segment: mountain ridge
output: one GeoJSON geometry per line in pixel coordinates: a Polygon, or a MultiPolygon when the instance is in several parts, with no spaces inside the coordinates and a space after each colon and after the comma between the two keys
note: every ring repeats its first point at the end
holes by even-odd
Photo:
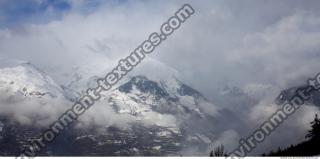
{"type": "MultiPolygon", "coordinates": [[[[208,126],[210,125],[214,117],[206,113],[206,109],[212,106],[212,111],[217,111],[213,104],[207,101],[205,97],[193,88],[174,78],[166,80],[154,81],[149,79],[144,75],[130,77],[117,87],[107,93],[103,94],[103,98],[98,103],[96,107],[108,111],[107,107],[111,106],[114,116],[118,116],[122,114],[130,117],[129,127],[125,128],[110,129],[114,125],[108,125],[106,120],[101,120],[106,122],[105,126],[97,125],[91,132],[77,126],[78,123],[85,122],[87,120],[81,120],[67,129],[60,138],[40,154],[47,155],[54,155],[81,154],[80,148],[69,148],[74,144],[81,145],[89,149],[87,154],[110,155],[128,154],[133,155],[143,154],[144,155],[167,155],[178,152],[187,147],[195,146],[195,144],[204,151],[215,137],[215,133],[207,130],[215,130],[213,126],[205,131],[196,131],[196,125],[203,126],[195,123],[200,122],[208,126]],[[150,142],[138,136],[148,136],[143,131],[149,132],[150,142]],[[110,147],[115,151],[103,152],[104,146],[110,147]],[[70,147],[62,151],[58,146],[70,147]],[[139,141],[131,142],[133,138],[139,138],[139,141]],[[110,139],[112,136],[120,139],[121,143],[116,139],[110,139]],[[65,139],[64,135],[70,136],[70,139],[65,139]],[[147,142],[145,146],[140,144],[147,142]]],[[[55,111],[56,115],[73,102],[66,95],[65,89],[56,83],[52,78],[36,67],[29,63],[18,63],[10,64],[10,67],[1,67],[0,73],[8,75],[0,79],[0,88],[12,89],[17,92],[26,92],[15,96],[23,98],[22,103],[26,100],[38,103],[40,108],[42,104],[46,104],[48,109],[53,108],[54,104],[50,105],[51,100],[56,100],[61,99],[69,101],[63,104],[59,104],[59,111],[55,111]],[[37,95],[31,92],[39,92],[37,95]]],[[[16,145],[11,147],[12,150],[4,149],[2,155],[11,154],[17,152],[28,144],[26,141],[30,141],[43,130],[44,125],[40,126],[21,123],[24,119],[13,121],[8,116],[0,114],[2,126],[0,146],[6,142],[14,140],[16,145]]],[[[31,118],[38,116],[37,120],[42,121],[42,118],[46,118],[52,122],[55,117],[47,117],[39,115],[32,115],[32,113],[39,114],[43,110],[31,111],[37,107],[33,106],[24,113],[31,113],[27,118],[31,118]]],[[[93,119],[99,118],[99,116],[94,115],[93,119]]],[[[87,116],[93,115],[89,111],[87,116]]],[[[10,94],[5,98],[10,98],[10,94]]]]}

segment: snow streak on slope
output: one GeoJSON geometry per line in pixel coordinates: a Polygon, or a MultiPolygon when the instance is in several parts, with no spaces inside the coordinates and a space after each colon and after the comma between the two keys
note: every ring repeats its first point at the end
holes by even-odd
{"type": "Polygon", "coordinates": [[[214,105],[206,101],[204,97],[201,94],[190,87],[182,83],[176,79],[168,79],[167,81],[163,81],[157,82],[150,80],[144,76],[136,76],[131,78],[131,80],[126,83],[122,85],[117,89],[112,92],[111,97],[109,101],[113,106],[117,112],[122,113],[129,113],[133,115],[147,114],[149,112],[155,112],[159,113],[176,115],[189,114],[197,114],[200,118],[204,114],[203,110],[207,107],[211,107],[215,111],[219,110],[214,105]]]}

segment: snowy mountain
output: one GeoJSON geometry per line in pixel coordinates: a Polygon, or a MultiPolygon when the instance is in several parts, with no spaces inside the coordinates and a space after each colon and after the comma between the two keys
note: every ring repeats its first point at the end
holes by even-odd
{"type": "MultiPolygon", "coordinates": [[[[268,85],[260,84],[252,84],[241,87],[233,86],[222,87],[210,101],[198,91],[178,78],[177,73],[158,63],[154,69],[157,73],[151,75],[146,73],[137,71],[133,76],[127,76],[111,90],[102,94],[102,98],[74,124],[60,135],[56,140],[40,153],[40,155],[69,156],[120,156],[129,155],[142,156],[195,155],[207,155],[212,146],[227,143],[229,147],[235,145],[241,135],[250,133],[249,123],[246,119],[252,108],[271,91],[276,92],[276,89],[268,85]]],[[[53,122],[67,109],[72,105],[75,100],[81,96],[81,90],[90,87],[95,87],[95,82],[98,76],[84,77],[81,71],[75,72],[71,79],[66,84],[58,83],[47,74],[28,62],[1,60],[0,62],[0,155],[5,156],[18,154],[24,147],[53,122]]],[[[296,87],[282,91],[275,101],[278,105],[290,99],[299,87],[296,87]]],[[[315,92],[309,102],[315,105],[320,105],[320,93],[315,92]]]]}
{"type": "MultiPolygon", "coordinates": [[[[191,87],[175,78],[175,77],[156,80],[149,79],[145,76],[133,76],[126,79],[114,89],[106,93],[99,103],[106,107],[110,107],[114,115],[120,119],[124,114],[130,117],[129,127],[125,128],[109,125],[105,120],[105,126],[97,125],[94,123],[88,128],[79,128],[76,124],[62,134],[54,143],[50,144],[46,150],[40,153],[47,155],[164,155],[178,155],[182,149],[190,147],[197,147],[205,151],[216,137],[216,132],[221,131],[216,129],[215,121],[216,117],[219,113],[219,108],[210,102],[200,93],[191,87]]],[[[18,152],[32,140],[39,133],[67,108],[70,107],[75,96],[82,94],[73,88],[68,88],[68,85],[61,87],[52,78],[42,71],[31,64],[26,62],[14,61],[2,61],[0,69],[0,91],[1,95],[0,100],[1,105],[0,118],[0,146],[2,155],[12,155],[18,152]],[[70,95],[70,89],[75,93],[70,95]],[[5,147],[11,147],[7,150],[5,147]]],[[[76,85],[77,79],[72,85],[76,85]]],[[[95,113],[90,115],[97,117],[95,113]]],[[[82,77],[79,75],[78,80],[82,77]]]]}
{"type": "MultiPolygon", "coordinates": [[[[121,113],[142,114],[151,111],[155,111],[160,113],[171,114],[176,114],[191,113],[198,114],[200,118],[203,113],[202,106],[206,106],[210,104],[200,93],[188,86],[184,84],[176,79],[172,79],[168,81],[161,81],[158,83],[151,80],[144,76],[133,76],[131,80],[126,83],[122,85],[111,93],[111,97],[109,101],[113,106],[117,112],[121,113]]],[[[215,105],[211,105],[214,109],[215,105]]]]}
{"type": "Polygon", "coordinates": [[[44,97],[48,96],[52,98],[60,98],[64,96],[63,91],[58,84],[54,82],[54,80],[31,64],[30,63],[26,63],[14,61],[10,62],[7,61],[5,65],[2,61],[1,63],[0,70],[1,77],[0,75],[0,91],[4,92],[11,95],[17,94],[21,94],[27,97],[44,97]]]}
{"type": "MultiPolygon", "coordinates": [[[[212,145],[217,145],[223,142],[229,144],[225,146],[233,146],[238,139],[240,134],[250,134],[248,127],[249,123],[245,120],[252,107],[259,103],[261,99],[265,98],[265,94],[270,91],[274,91],[273,87],[261,84],[253,84],[241,87],[231,86],[226,86],[217,91],[216,95],[210,101],[194,88],[182,81],[174,70],[167,69],[167,67],[158,63],[154,69],[160,73],[150,74],[138,71],[123,79],[111,90],[102,94],[102,98],[74,124],[60,135],[56,140],[39,154],[43,155],[113,156],[134,155],[138,156],[147,155],[156,156],[181,155],[207,155],[212,145]],[[225,134],[229,134],[228,138],[224,138],[225,134]]],[[[0,155],[15,155],[20,151],[69,107],[82,94],[81,90],[90,87],[95,87],[95,81],[99,76],[86,77],[79,71],[74,73],[69,81],[64,84],[57,82],[47,74],[30,63],[18,61],[0,61],[0,155]]],[[[296,88],[288,90],[284,90],[275,103],[288,100],[296,88]]],[[[318,103],[320,98],[316,96],[310,102],[318,103]]]]}
{"type": "MultiPolygon", "coordinates": [[[[306,89],[308,87],[306,86],[296,86],[298,87],[294,87],[281,91],[277,98],[275,99],[275,103],[279,105],[283,104],[283,103],[287,102],[294,97],[294,95],[298,94],[298,90],[302,89],[306,89]]],[[[320,104],[320,95],[319,91],[313,91],[311,94],[311,98],[307,101],[304,102],[311,105],[313,105],[318,106],[319,108],[320,104]]]]}
{"type": "Polygon", "coordinates": [[[0,114],[1,116],[10,118],[12,121],[17,122],[28,125],[36,125],[41,127],[45,126],[55,120],[56,117],[65,109],[67,104],[70,104],[70,101],[66,99],[65,94],[63,90],[51,77],[31,64],[26,62],[8,60],[4,61],[1,61],[0,72],[0,110],[1,108],[0,114]]]}
{"type": "MultiPolygon", "coordinates": [[[[154,81],[140,75],[131,77],[118,87],[105,95],[100,102],[112,107],[115,112],[119,114],[127,114],[133,117],[134,121],[132,121],[130,129],[117,130],[117,134],[126,134],[134,138],[147,132],[149,141],[143,141],[146,139],[139,139],[138,143],[131,145],[127,143],[128,138],[123,136],[119,138],[127,142],[125,145],[128,150],[125,152],[117,152],[123,154],[128,153],[132,155],[144,154],[159,155],[178,155],[181,150],[189,147],[200,148],[201,152],[206,151],[208,147],[216,137],[216,133],[223,130],[216,129],[220,126],[214,123],[219,122],[214,117],[219,113],[219,109],[213,104],[206,100],[206,98],[197,91],[189,86],[174,78],[164,80],[154,81]],[[149,146],[142,148],[139,142],[142,142],[149,146]],[[146,151],[151,148],[153,150],[146,151]],[[140,132],[143,130],[146,132],[140,132]]],[[[83,138],[77,138],[80,140],[89,140],[101,146],[105,145],[99,140],[107,140],[105,136],[94,134],[87,132],[83,138]]],[[[110,138],[107,143],[111,143],[110,138]]]]}

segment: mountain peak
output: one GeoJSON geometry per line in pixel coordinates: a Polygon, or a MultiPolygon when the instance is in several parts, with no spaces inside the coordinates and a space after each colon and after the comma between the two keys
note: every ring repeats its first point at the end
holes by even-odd
{"type": "Polygon", "coordinates": [[[0,74],[1,74],[0,81],[1,90],[5,91],[10,90],[14,93],[15,92],[19,92],[27,96],[42,96],[46,94],[50,94],[52,96],[60,95],[63,94],[61,89],[59,85],[54,82],[54,80],[42,71],[30,63],[29,62],[17,61],[8,60],[8,61],[1,61],[0,74]]]}
{"type": "Polygon", "coordinates": [[[141,75],[137,75],[130,78],[130,80],[119,87],[119,91],[123,92],[128,93],[136,89],[144,93],[149,93],[157,96],[158,97],[163,97],[168,98],[166,97],[186,96],[192,96],[197,98],[199,97],[203,97],[204,99],[203,95],[191,87],[174,77],[169,79],[163,79],[159,81],[154,81],[149,79],[145,76],[141,75]]]}
{"type": "Polygon", "coordinates": [[[124,84],[119,87],[119,91],[122,92],[128,93],[136,89],[144,93],[152,94],[156,96],[156,98],[167,97],[168,95],[168,94],[157,82],[150,80],[146,77],[141,75],[137,76],[135,76],[131,78],[128,82],[124,84]]]}

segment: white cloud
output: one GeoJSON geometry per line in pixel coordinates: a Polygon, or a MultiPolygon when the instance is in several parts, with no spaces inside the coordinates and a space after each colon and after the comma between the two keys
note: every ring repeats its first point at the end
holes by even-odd
{"type": "MultiPolygon", "coordinates": [[[[227,84],[236,85],[245,88],[253,84],[273,87],[279,90],[298,85],[304,84],[306,78],[311,77],[317,73],[319,66],[320,34],[319,1],[276,1],[261,2],[247,0],[239,2],[227,0],[219,0],[215,1],[187,1],[196,9],[196,14],[190,19],[166,41],[161,44],[150,58],[158,63],[154,67],[173,68],[174,72],[178,72],[184,80],[192,85],[211,100],[219,88],[227,84]]],[[[88,13],[82,13],[85,1],[70,1],[73,9],[64,15],[61,19],[42,24],[31,24],[14,28],[1,28],[0,33],[0,57],[4,57],[29,61],[43,69],[62,85],[69,81],[75,70],[79,70],[87,79],[94,75],[102,75],[115,66],[118,60],[128,55],[151,33],[158,30],[162,23],[174,13],[184,2],[178,1],[165,1],[154,1],[150,2],[142,1],[102,4],[94,10],[88,13]]],[[[272,98],[277,96],[276,90],[264,97],[268,100],[261,101],[258,105],[248,108],[252,113],[248,119],[248,123],[252,124],[265,118],[274,111],[276,106],[272,105],[272,98]]],[[[124,124],[130,119],[126,117],[120,119],[114,117],[110,110],[100,111],[105,108],[101,106],[92,110],[84,121],[100,122],[107,120],[111,123],[119,123],[124,124]]],[[[292,122],[287,126],[293,128],[299,125],[301,130],[294,135],[300,136],[304,129],[303,124],[292,122]]],[[[305,124],[307,114],[313,114],[313,110],[309,110],[299,115],[305,124]]],[[[29,122],[24,115],[18,114],[19,120],[29,122]]],[[[269,139],[265,146],[271,146],[275,139],[269,139]]],[[[140,70],[153,72],[148,68],[144,68],[141,65],[140,70]]],[[[229,134],[236,136],[234,132],[230,130],[229,134]]],[[[222,142],[226,137],[222,135],[222,142]]],[[[279,136],[285,135],[279,132],[279,136]]]]}

